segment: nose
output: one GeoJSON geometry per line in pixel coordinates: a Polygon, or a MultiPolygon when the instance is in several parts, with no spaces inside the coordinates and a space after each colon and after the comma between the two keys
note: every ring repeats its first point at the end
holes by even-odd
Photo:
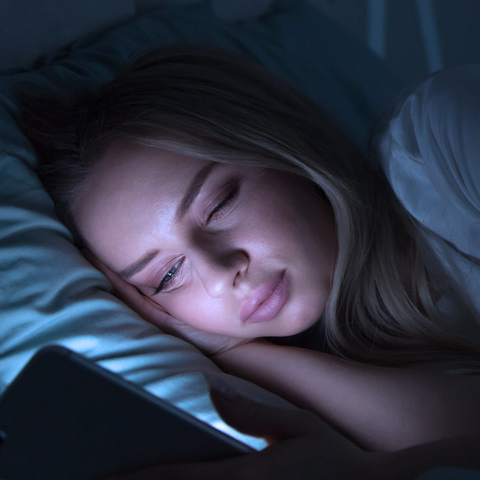
{"type": "Polygon", "coordinates": [[[248,254],[244,251],[239,249],[229,250],[221,250],[213,248],[201,248],[190,252],[190,261],[195,271],[209,296],[213,298],[217,298],[222,296],[226,293],[241,289],[244,281],[246,271],[248,267],[249,259],[248,254]]]}

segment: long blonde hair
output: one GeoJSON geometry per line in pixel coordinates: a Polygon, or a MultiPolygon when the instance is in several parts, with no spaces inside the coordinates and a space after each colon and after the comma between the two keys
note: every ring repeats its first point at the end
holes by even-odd
{"type": "Polygon", "coordinates": [[[55,201],[61,217],[79,238],[72,213],[78,190],[87,177],[92,166],[110,144],[119,139],[129,139],[140,144],[176,151],[196,157],[226,164],[260,166],[301,175],[315,183],[327,198],[334,212],[338,242],[338,258],[330,297],[320,324],[327,350],[339,356],[382,365],[406,365],[426,363],[443,363],[480,368],[480,349],[442,326],[435,304],[436,298],[442,295],[459,295],[452,280],[446,279],[441,287],[432,285],[427,263],[435,261],[422,238],[421,228],[397,201],[382,172],[371,168],[362,152],[322,109],[258,65],[229,53],[188,46],[163,48],[141,57],[119,74],[114,81],[95,92],[67,98],[24,100],[23,126],[40,154],[39,175],[55,201]],[[407,265],[408,278],[403,278],[398,271],[402,263],[407,265]]]}

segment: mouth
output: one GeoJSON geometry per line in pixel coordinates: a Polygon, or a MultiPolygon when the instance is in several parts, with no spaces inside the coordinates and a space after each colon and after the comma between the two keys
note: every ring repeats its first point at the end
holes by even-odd
{"type": "Polygon", "coordinates": [[[241,321],[245,323],[259,323],[271,320],[277,316],[287,301],[289,293],[289,286],[288,277],[285,269],[274,276],[268,281],[258,287],[253,293],[250,298],[243,306],[241,310],[240,317],[241,321]]]}

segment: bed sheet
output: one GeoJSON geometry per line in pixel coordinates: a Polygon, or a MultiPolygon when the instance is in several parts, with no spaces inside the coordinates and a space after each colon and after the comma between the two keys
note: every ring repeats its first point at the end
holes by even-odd
{"type": "Polygon", "coordinates": [[[416,479],[419,480],[480,480],[480,471],[476,470],[455,468],[435,468],[423,474],[416,479]]]}
{"type": "Polygon", "coordinates": [[[480,227],[480,165],[478,161],[480,116],[480,65],[473,64],[449,68],[429,77],[395,107],[382,133],[372,142],[378,144],[379,154],[374,157],[379,161],[395,193],[410,214],[423,226],[422,233],[432,254],[437,258],[439,266],[430,265],[432,281],[440,281],[445,273],[455,281],[460,292],[466,297],[476,314],[462,313],[462,308],[454,298],[445,297],[437,303],[445,327],[473,342],[480,343],[480,300],[478,293],[480,286],[480,256],[479,249],[480,227]]]}

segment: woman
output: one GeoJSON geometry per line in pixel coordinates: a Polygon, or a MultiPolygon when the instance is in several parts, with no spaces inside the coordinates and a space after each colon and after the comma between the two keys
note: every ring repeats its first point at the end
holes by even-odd
{"type": "Polygon", "coordinates": [[[197,345],[224,370],[256,382],[321,417],[350,440],[309,416],[297,424],[310,425],[315,432],[327,429],[329,438],[339,439],[340,450],[362,460],[351,464],[352,476],[379,461],[364,461],[364,450],[393,451],[467,435],[478,435],[480,386],[477,376],[446,375],[443,371],[462,368],[478,371],[480,347],[467,334],[461,335],[447,323],[451,313],[461,315],[467,325],[479,316],[472,299],[464,293],[426,242],[423,227],[396,198],[380,169],[368,164],[360,151],[321,109],[256,66],[225,53],[171,47],[144,56],[98,92],[69,101],[28,101],[25,127],[44,161],[38,172],[57,205],[58,211],[94,264],[108,275],[119,295],[145,319],[197,345]],[[278,336],[295,346],[276,345],[278,336]]]}

